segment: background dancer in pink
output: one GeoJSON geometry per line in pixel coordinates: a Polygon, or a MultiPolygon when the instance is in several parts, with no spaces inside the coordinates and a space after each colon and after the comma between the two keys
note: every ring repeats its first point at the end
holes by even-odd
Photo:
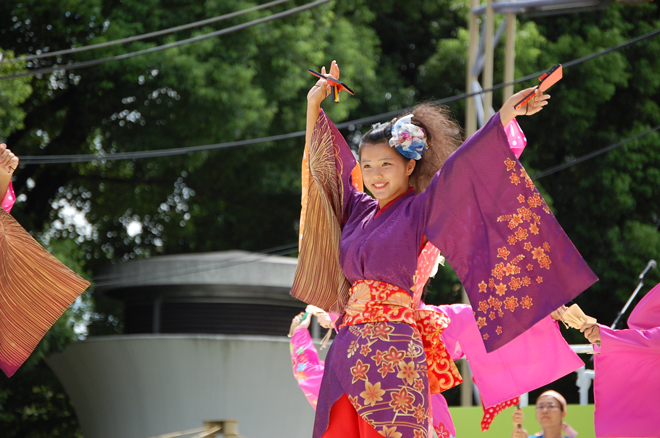
{"type": "Polygon", "coordinates": [[[595,432],[597,437],[660,437],[660,423],[657,419],[658,405],[657,400],[660,393],[660,284],[657,285],[642,298],[630,314],[627,330],[614,330],[602,324],[585,324],[581,329],[587,339],[594,344],[600,343],[600,347],[594,346],[594,350],[601,351],[594,356],[595,380],[594,378],[595,432]]]}

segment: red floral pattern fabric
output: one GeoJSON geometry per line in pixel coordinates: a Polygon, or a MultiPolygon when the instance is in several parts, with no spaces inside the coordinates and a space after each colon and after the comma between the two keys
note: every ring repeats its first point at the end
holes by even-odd
{"type": "MultiPolygon", "coordinates": [[[[451,388],[461,383],[462,379],[441,338],[442,333],[449,323],[449,319],[445,314],[429,310],[412,310],[412,298],[406,291],[393,285],[377,281],[363,280],[355,283],[350,290],[350,297],[342,323],[340,328],[357,324],[391,322],[405,323],[415,328],[421,340],[426,357],[431,394],[435,394],[451,388]]],[[[371,337],[388,340],[393,329],[389,324],[376,324],[365,329],[371,337]]],[[[351,371],[355,370],[353,384],[358,378],[355,374],[361,375],[369,369],[360,360],[351,371]]],[[[403,364],[399,372],[400,376],[412,376],[413,372],[411,366],[403,364]]],[[[396,366],[404,357],[402,352],[400,358],[392,357],[387,362],[396,366]]],[[[360,346],[361,351],[369,352],[372,348],[368,344],[360,346]]],[[[385,365],[382,372],[383,378],[389,371],[389,365],[385,365]]],[[[381,356],[375,356],[376,365],[380,366],[381,356]]],[[[405,377],[411,385],[413,378],[405,377]]]]}

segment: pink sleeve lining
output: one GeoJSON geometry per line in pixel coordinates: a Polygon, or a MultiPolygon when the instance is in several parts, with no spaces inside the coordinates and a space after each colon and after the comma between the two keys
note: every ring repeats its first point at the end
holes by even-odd
{"type": "Polygon", "coordinates": [[[16,200],[15,194],[14,192],[12,183],[10,183],[6,193],[2,202],[2,208],[9,214],[16,200]]]}
{"type": "Polygon", "coordinates": [[[521,155],[527,144],[527,140],[525,136],[516,119],[514,117],[504,128],[509,145],[516,158],[520,158],[521,155]]]}

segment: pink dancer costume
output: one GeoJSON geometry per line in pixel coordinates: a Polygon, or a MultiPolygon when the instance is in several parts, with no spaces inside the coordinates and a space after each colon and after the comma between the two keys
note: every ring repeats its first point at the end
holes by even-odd
{"type": "Polygon", "coordinates": [[[657,419],[660,393],[660,284],[654,287],[635,307],[628,320],[629,330],[615,330],[599,324],[601,339],[600,353],[595,355],[595,377],[594,388],[595,410],[595,432],[597,437],[660,437],[660,423],[657,419]]]}

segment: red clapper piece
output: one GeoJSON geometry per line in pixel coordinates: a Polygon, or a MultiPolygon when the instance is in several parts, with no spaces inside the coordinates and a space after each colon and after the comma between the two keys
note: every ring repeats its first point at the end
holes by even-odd
{"type": "Polygon", "coordinates": [[[328,84],[332,86],[333,94],[333,98],[335,102],[339,103],[339,95],[340,91],[344,90],[353,96],[355,94],[348,86],[341,82],[333,78],[328,75],[323,75],[323,74],[310,69],[308,71],[315,76],[327,80],[328,84]]]}
{"type": "MultiPolygon", "coordinates": [[[[561,63],[554,66],[540,77],[539,78],[540,83],[537,88],[544,92],[560,80],[563,76],[563,69],[561,63]]],[[[527,103],[535,95],[536,89],[526,96],[519,102],[513,107],[517,110],[527,103]]]]}

